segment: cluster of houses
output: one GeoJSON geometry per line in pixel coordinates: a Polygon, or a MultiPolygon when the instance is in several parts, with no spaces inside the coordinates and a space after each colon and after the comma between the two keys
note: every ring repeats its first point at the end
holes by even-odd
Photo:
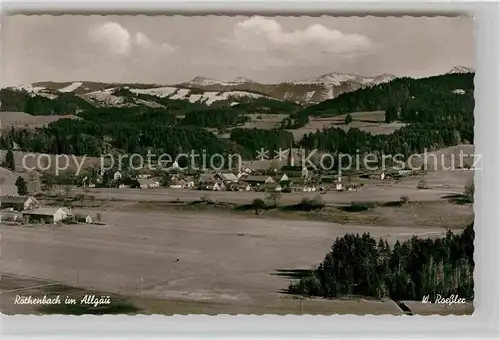
{"type": "Polygon", "coordinates": [[[285,173],[278,175],[265,175],[253,174],[246,172],[241,172],[236,175],[233,173],[218,172],[213,174],[204,174],[198,179],[197,188],[201,190],[214,190],[218,191],[222,190],[231,191],[274,191],[278,192],[283,191],[302,191],[313,192],[320,189],[317,185],[310,183],[304,178],[296,178],[292,181],[289,176],[285,173]]]}
{"type": "Polygon", "coordinates": [[[191,176],[183,174],[172,174],[170,180],[169,188],[207,190],[218,191],[255,191],[278,192],[326,192],[327,190],[344,191],[351,191],[356,189],[359,185],[355,183],[344,183],[341,176],[315,176],[308,170],[297,167],[285,166],[279,171],[263,171],[259,172],[247,168],[236,173],[230,172],[211,172],[203,173],[198,176],[191,176]]]}
{"type": "MultiPolygon", "coordinates": [[[[119,188],[136,187],[143,189],[166,187],[177,189],[190,189],[220,191],[256,191],[279,192],[311,192],[331,190],[340,191],[351,191],[360,186],[355,183],[345,183],[340,176],[328,175],[320,176],[304,166],[294,166],[293,156],[290,152],[287,164],[279,169],[257,170],[248,167],[235,171],[181,171],[177,163],[174,163],[169,173],[156,173],[147,169],[130,172],[117,170],[106,175],[111,182],[110,186],[119,188]]],[[[87,178],[84,178],[84,186],[94,187],[87,178]]],[[[98,175],[97,182],[102,182],[102,175],[98,175]]]]}
{"type": "Polygon", "coordinates": [[[208,171],[204,172],[190,171],[181,171],[174,165],[168,174],[156,174],[152,171],[137,171],[134,175],[117,170],[109,176],[116,187],[121,188],[130,187],[124,179],[132,180],[135,184],[134,186],[144,189],[157,188],[161,186],[177,189],[190,189],[220,191],[255,191],[278,192],[314,192],[318,191],[325,192],[327,188],[338,191],[354,191],[358,186],[353,183],[343,183],[341,176],[318,176],[305,167],[293,165],[291,158],[288,163],[280,169],[264,170],[257,170],[249,168],[244,168],[237,171],[208,171]]]}
{"type": "MultiPolygon", "coordinates": [[[[10,221],[14,222],[21,221],[21,220],[30,223],[54,224],[55,223],[62,222],[70,218],[74,217],[71,211],[65,207],[44,207],[35,197],[29,196],[0,196],[0,222],[10,221]]],[[[89,215],[83,217],[85,223],[94,223],[93,218],[89,215]]]]}

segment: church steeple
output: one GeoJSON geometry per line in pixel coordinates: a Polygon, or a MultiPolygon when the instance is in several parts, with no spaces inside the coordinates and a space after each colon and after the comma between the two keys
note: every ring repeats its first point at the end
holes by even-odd
{"type": "Polygon", "coordinates": [[[293,144],[291,143],[290,143],[289,152],[287,162],[287,166],[294,166],[293,148],[293,144]]]}

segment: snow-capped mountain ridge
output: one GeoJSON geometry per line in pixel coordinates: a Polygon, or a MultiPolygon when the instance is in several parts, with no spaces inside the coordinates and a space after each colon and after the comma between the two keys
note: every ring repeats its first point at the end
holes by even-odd
{"type": "Polygon", "coordinates": [[[354,74],[340,73],[336,72],[332,72],[320,76],[316,78],[303,81],[291,82],[297,84],[322,84],[332,86],[338,86],[344,83],[357,83],[360,85],[376,85],[384,82],[388,82],[396,78],[396,76],[388,74],[384,74],[374,77],[367,77],[361,76],[354,74]]]}
{"type": "Polygon", "coordinates": [[[474,69],[469,67],[459,65],[454,67],[446,74],[453,74],[470,73],[474,73],[475,71],[474,69]]]}
{"type": "MultiPolygon", "coordinates": [[[[119,89],[127,89],[137,95],[141,94],[193,102],[205,102],[209,105],[216,101],[226,101],[236,97],[263,98],[291,101],[304,104],[312,104],[337,97],[343,93],[355,91],[359,89],[393,81],[397,77],[390,74],[382,74],[378,76],[368,77],[350,73],[330,72],[308,80],[283,82],[271,84],[263,84],[242,76],[228,81],[199,76],[194,78],[190,81],[174,85],[170,84],[118,83],[113,83],[86,81],[73,81],[57,82],[47,81],[7,87],[12,90],[24,91],[33,96],[42,96],[50,99],[54,99],[63,94],[72,94],[104,105],[127,104],[122,102],[121,95],[116,95],[112,92],[119,89]]],[[[476,72],[472,68],[461,66],[455,66],[447,74],[458,74],[476,72]]]]}
{"type": "Polygon", "coordinates": [[[232,80],[218,80],[216,79],[199,76],[197,76],[190,81],[185,83],[182,84],[184,84],[192,86],[209,86],[213,85],[228,86],[234,86],[243,84],[247,83],[252,84],[256,84],[256,82],[250,79],[243,77],[237,77],[236,79],[232,80]]]}

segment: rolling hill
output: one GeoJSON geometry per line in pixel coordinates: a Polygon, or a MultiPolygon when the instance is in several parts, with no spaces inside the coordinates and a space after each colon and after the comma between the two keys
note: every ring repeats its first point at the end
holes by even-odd
{"type": "Polygon", "coordinates": [[[262,84],[243,77],[239,77],[231,81],[218,80],[202,77],[196,77],[190,81],[179,84],[179,86],[191,88],[195,88],[210,91],[247,91],[261,93],[276,99],[286,101],[290,101],[305,104],[317,103],[325,100],[334,98],[342,93],[352,91],[364,87],[377,85],[381,83],[388,82],[396,78],[395,76],[385,74],[375,77],[367,77],[351,74],[337,73],[333,72],[308,80],[287,82],[275,84],[262,84]]]}
{"type": "Polygon", "coordinates": [[[70,95],[80,98],[94,106],[104,106],[123,107],[139,105],[144,105],[152,107],[163,107],[155,98],[166,98],[174,100],[184,100],[193,103],[203,103],[209,106],[216,102],[224,101],[222,102],[236,103],[241,98],[255,99],[260,98],[274,99],[269,96],[254,92],[241,90],[213,91],[196,88],[189,88],[178,85],[176,86],[163,86],[156,84],[122,84],[79,81],[75,82],[42,82],[31,84],[23,85],[2,89],[3,93],[10,91],[13,95],[52,100],[56,100],[63,95],[69,96],[70,95]],[[148,96],[148,100],[141,99],[141,95],[148,96]]]}
{"type": "MultiPolygon", "coordinates": [[[[315,104],[336,98],[345,93],[349,93],[361,89],[368,89],[400,79],[393,75],[385,74],[369,77],[346,73],[331,72],[311,79],[270,84],[263,84],[241,76],[231,80],[219,80],[198,76],[189,81],[172,85],[136,83],[117,83],[86,81],[78,81],[60,82],[46,81],[9,87],[3,90],[12,91],[36,98],[42,98],[56,100],[63,96],[67,99],[71,96],[80,98],[94,106],[124,106],[145,105],[153,107],[162,107],[161,103],[154,98],[166,98],[176,100],[184,100],[193,103],[203,103],[210,106],[216,102],[239,103],[242,97],[246,101],[254,99],[271,99],[307,105],[315,104]],[[144,96],[149,97],[145,101],[144,96]]],[[[456,66],[446,74],[459,74],[475,72],[473,69],[463,66],[456,66]]],[[[11,108],[7,109],[2,107],[2,111],[16,111],[11,108]]],[[[83,103],[76,103],[83,110],[83,103]]],[[[70,115],[75,112],[65,112],[70,115]]]]}

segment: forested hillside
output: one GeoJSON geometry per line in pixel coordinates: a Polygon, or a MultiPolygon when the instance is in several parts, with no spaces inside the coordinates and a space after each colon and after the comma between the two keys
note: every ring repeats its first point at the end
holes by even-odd
{"type": "Polygon", "coordinates": [[[72,93],[65,93],[61,94],[56,98],[52,99],[42,96],[29,94],[28,92],[9,89],[0,89],[0,100],[1,104],[0,111],[24,112],[34,115],[61,115],[74,114],[81,110],[90,109],[94,107],[88,102],[72,93]]]}
{"type": "Polygon", "coordinates": [[[415,237],[403,243],[398,242],[391,248],[385,240],[380,239],[378,242],[368,234],[360,235],[348,234],[336,240],[322,263],[308,276],[289,286],[290,293],[312,296],[335,297],[358,295],[379,298],[389,297],[395,300],[421,300],[424,295],[429,295],[433,302],[437,294],[448,297],[454,295],[470,300],[474,298],[474,262],[473,257],[475,236],[473,225],[468,225],[462,234],[456,236],[449,231],[445,238],[431,239],[423,239],[415,237]]]}
{"type": "Polygon", "coordinates": [[[429,150],[456,145],[462,143],[474,143],[474,115],[473,74],[453,74],[416,80],[407,78],[397,79],[388,83],[342,95],[335,99],[327,101],[311,107],[300,114],[307,112],[312,115],[339,115],[344,113],[382,109],[386,111],[386,122],[397,120],[410,123],[389,135],[373,135],[354,128],[350,128],[347,132],[340,128],[334,127],[305,135],[300,143],[303,147],[311,149],[315,148],[326,151],[344,153],[355,153],[358,148],[361,152],[376,151],[391,154],[401,153],[407,156],[413,153],[422,153],[426,147],[429,150]]]}
{"type": "Polygon", "coordinates": [[[245,157],[250,158],[261,148],[271,151],[297,144],[307,149],[317,149],[334,153],[372,152],[408,155],[464,143],[473,143],[474,114],[473,74],[451,74],[441,76],[419,79],[404,78],[342,95],[301,111],[301,105],[269,99],[245,99],[234,105],[222,101],[212,106],[201,103],[142,94],[135,94],[126,89],[119,89],[113,94],[145,100],[154,100],[162,107],[154,108],[144,105],[130,107],[94,107],[81,98],[69,93],[62,94],[54,100],[20,91],[1,90],[2,110],[24,111],[35,115],[77,113],[81,120],[59,120],[34,131],[26,129],[6,131],[0,138],[0,148],[10,148],[15,141],[21,150],[51,153],[62,153],[97,156],[106,151],[113,150],[130,153],[144,153],[149,149],[169,153],[174,156],[183,150],[199,150],[206,149],[208,153],[232,153],[237,150],[245,157]],[[299,127],[306,123],[309,115],[334,115],[365,110],[385,110],[387,122],[398,120],[409,124],[389,135],[375,135],[353,128],[347,130],[335,127],[307,134],[299,141],[294,141],[293,135],[282,129],[299,127]],[[289,113],[289,117],[283,121],[281,129],[247,129],[238,126],[248,121],[250,113],[289,113]],[[204,128],[232,129],[229,140],[219,138],[204,128]]]}
{"type": "Polygon", "coordinates": [[[175,126],[177,120],[176,116],[161,109],[143,108],[102,108],[89,110],[81,114],[82,120],[61,120],[50,124],[46,127],[37,129],[33,132],[26,130],[11,130],[0,138],[0,148],[9,148],[12,141],[16,142],[22,150],[50,153],[98,156],[112,150],[117,150],[121,152],[146,154],[149,148],[158,154],[163,153],[168,153],[174,156],[180,153],[206,149],[208,153],[223,153],[237,150],[235,146],[229,141],[217,138],[214,134],[199,127],[185,127],[175,126]]]}
{"type": "Polygon", "coordinates": [[[282,149],[287,149],[294,144],[293,134],[287,131],[276,129],[269,130],[257,129],[245,129],[237,128],[232,130],[230,139],[250,152],[254,155],[259,149],[269,150],[271,158],[273,156],[272,151],[282,149]]]}
{"type": "Polygon", "coordinates": [[[435,111],[448,110],[454,107],[461,107],[462,103],[473,99],[474,83],[474,73],[468,73],[466,74],[449,74],[420,79],[406,78],[398,78],[389,82],[347,93],[341,94],[336,98],[324,101],[316,105],[310,106],[304,110],[310,115],[317,116],[332,116],[361,111],[366,111],[385,110],[389,107],[414,107],[425,108],[429,111],[435,111]],[[463,90],[464,94],[453,93],[457,90],[463,90]],[[461,95],[468,99],[459,98],[461,95]]]}
{"type": "Polygon", "coordinates": [[[191,110],[187,112],[182,122],[183,125],[206,127],[222,128],[234,126],[245,123],[251,119],[244,115],[245,111],[238,110],[228,107],[213,107],[204,109],[196,110],[191,110]]]}

